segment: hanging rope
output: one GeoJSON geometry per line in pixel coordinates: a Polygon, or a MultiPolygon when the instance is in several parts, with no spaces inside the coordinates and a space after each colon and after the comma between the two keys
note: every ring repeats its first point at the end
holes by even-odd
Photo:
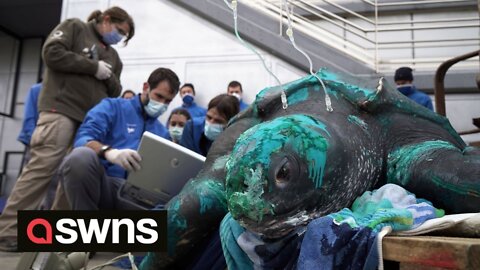
{"type": "MultiPolygon", "coordinates": [[[[281,87],[281,83],[279,79],[275,75],[266,64],[265,60],[262,55],[257,52],[251,45],[243,40],[240,36],[238,30],[238,24],[237,20],[238,16],[237,6],[238,4],[237,0],[233,0],[230,4],[227,0],[224,0],[224,1],[228,7],[232,10],[233,14],[234,22],[234,31],[237,38],[238,39],[239,39],[242,44],[254,53],[259,57],[264,67],[271,76],[276,80],[277,84],[281,87]]],[[[288,105],[288,102],[286,94],[283,88],[282,89],[281,97],[282,107],[283,109],[287,109],[288,105]]]]}
{"type": "Polygon", "coordinates": [[[283,0],[284,5],[286,10],[287,20],[288,18],[288,27],[286,31],[286,34],[291,42],[294,48],[298,51],[303,55],[305,56],[309,63],[309,70],[310,74],[316,78],[320,83],[321,84],[324,91],[325,97],[326,110],[330,112],[334,111],[333,110],[331,100],[326,88],[326,87],[323,81],[317,74],[313,72],[313,64],[310,57],[302,49],[298,47],[294,39],[293,34],[293,29],[292,25],[291,12],[293,13],[293,5],[291,11],[289,8],[288,0],[283,0]]]}

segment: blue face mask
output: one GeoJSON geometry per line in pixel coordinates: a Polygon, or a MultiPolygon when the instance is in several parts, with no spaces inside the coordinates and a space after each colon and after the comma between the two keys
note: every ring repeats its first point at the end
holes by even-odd
{"type": "Polygon", "coordinates": [[[107,44],[112,45],[116,44],[121,41],[124,37],[123,34],[122,36],[114,26],[113,29],[111,32],[105,33],[102,35],[103,41],[107,44]]]}
{"type": "Polygon", "coordinates": [[[205,135],[209,140],[214,141],[220,134],[224,129],[224,125],[218,124],[211,124],[207,121],[205,122],[204,133],[205,135]]]}
{"type": "Polygon", "coordinates": [[[407,84],[403,85],[397,86],[397,90],[401,92],[403,95],[408,96],[414,92],[414,90],[413,85],[409,84],[407,84]]]}
{"type": "Polygon", "coordinates": [[[189,94],[185,94],[183,98],[182,99],[183,103],[186,105],[190,105],[192,104],[194,100],[194,96],[193,96],[189,94]]]}
{"type": "Polygon", "coordinates": [[[161,115],[167,110],[168,106],[167,104],[155,101],[151,99],[149,99],[148,104],[144,106],[145,111],[149,116],[153,118],[157,118],[161,115]]]}

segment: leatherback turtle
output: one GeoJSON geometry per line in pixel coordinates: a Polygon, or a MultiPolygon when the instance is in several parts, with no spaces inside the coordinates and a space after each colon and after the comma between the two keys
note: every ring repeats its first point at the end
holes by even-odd
{"type": "Polygon", "coordinates": [[[164,266],[185,254],[217,227],[227,211],[244,227],[267,238],[281,237],[297,226],[305,224],[315,218],[349,207],[354,200],[364,192],[387,183],[395,183],[423,198],[430,200],[436,207],[445,209],[447,213],[480,212],[480,151],[476,148],[468,147],[452,127],[447,119],[413,102],[391,87],[382,78],[373,87],[351,82],[351,78],[321,69],[317,74],[324,82],[334,110],[330,112],[325,109],[325,94],[317,78],[309,76],[282,86],[267,88],[259,92],[254,103],[230,122],[227,128],[211,147],[204,167],[200,173],[185,186],[181,193],[168,203],[168,237],[169,255],[155,254],[156,267],[164,266]],[[282,108],[281,96],[282,90],[287,94],[288,109],[282,108]]]}

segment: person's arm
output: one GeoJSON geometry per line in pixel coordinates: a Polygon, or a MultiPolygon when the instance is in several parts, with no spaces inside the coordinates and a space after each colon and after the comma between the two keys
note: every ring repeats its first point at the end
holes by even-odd
{"type": "Polygon", "coordinates": [[[111,163],[118,165],[129,171],[136,170],[140,170],[140,164],[141,158],[137,151],[130,149],[116,149],[103,143],[110,132],[112,132],[114,120],[118,112],[115,106],[113,106],[110,99],[104,99],[96,106],[90,110],[78,130],[74,145],[75,147],[84,146],[88,147],[95,151],[100,158],[104,158],[111,163]],[[108,150],[104,148],[108,146],[108,150]]]}
{"type": "Polygon", "coordinates": [[[63,22],[56,27],[48,37],[43,48],[42,53],[43,58],[48,68],[59,72],[95,75],[97,70],[98,61],[89,58],[85,55],[72,51],[73,46],[77,41],[76,35],[78,35],[82,22],[77,19],[71,19],[63,22]]]}
{"type": "Polygon", "coordinates": [[[87,114],[83,122],[80,126],[77,132],[74,144],[74,147],[87,146],[93,149],[98,153],[97,147],[91,145],[87,145],[90,141],[105,142],[105,140],[112,127],[112,123],[114,122],[114,118],[117,112],[115,106],[112,105],[111,100],[107,99],[103,99],[100,103],[91,109],[87,114]]]}
{"type": "Polygon", "coordinates": [[[123,65],[117,54],[116,55],[118,64],[114,67],[114,69],[112,73],[112,76],[104,81],[107,86],[108,92],[108,96],[111,97],[118,97],[122,91],[122,87],[120,81],[120,77],[123,67],[123,65]]]}
{"type": "Polygon", "coordinates": [[[39,113],[37,107],[38,96],[42,85],[36,84],[29,90],[27,98],[24,105],[24,119],[22,124],[22,128],[21,132],[18,137],[18,140],[28,146],[30,143],[31,137],[36,126],[36,121],[37,123],[39,113]]]}
{"type": "Polygon", "coordinates": [[[434,111],[432,101],[428,95],[426,98],[425,108],[426,107],[431,110],[434,111]]]}

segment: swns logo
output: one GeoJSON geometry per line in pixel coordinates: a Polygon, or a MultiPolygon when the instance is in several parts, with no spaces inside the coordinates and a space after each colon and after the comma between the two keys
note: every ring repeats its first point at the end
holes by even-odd
{"type": "Polygon", "coordinates": [[[115,252],[138,251],[152,251],[165,252],[167,248],[167,211],[158,211],[101,211],[18,211],[18,250],[24,252],[78,251],[110,251],[115,252]]]}

